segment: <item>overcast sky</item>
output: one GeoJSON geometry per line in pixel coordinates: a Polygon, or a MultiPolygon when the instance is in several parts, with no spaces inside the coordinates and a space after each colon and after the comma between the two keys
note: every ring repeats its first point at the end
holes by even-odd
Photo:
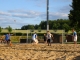
{"type": "MultiPolygon", "coordinates": [[[[38,24],[43,20],[46,20],[46,1],[48,0],[0,0],[0,26],[3,28],[8,27],[10,25],[13,29],[18,28],[20,28],[25,25],[30,24],[35,24],[33,25],[38,24]]],[[[68,15],[71,8],[72,7],[68,6],[72,4],[72,0],[49,0],[49,20],[62,19],[68,19],[68,15]]]]}

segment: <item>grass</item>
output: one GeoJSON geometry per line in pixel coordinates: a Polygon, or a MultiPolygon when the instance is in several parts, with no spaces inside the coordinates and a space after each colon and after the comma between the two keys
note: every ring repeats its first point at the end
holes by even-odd
{"type": "MultiPolygon", "coordinates": [[[[37,31],[39,30],[34,30],[34,32],[31,32],[30,30],[15,30],[13,29],[11,33],[34,33],[35,32],[40,33],[46,33],[46,30],[41,30],[41,32],[37,31]]],[[[61,33],[64,31],[62,30],[58,30],[55,32],[55,30],[48,30],[52,33],[61,33]]],[[[6,29],[2,29],[2,33],[8,33],[8,30],[6,29]]]]}

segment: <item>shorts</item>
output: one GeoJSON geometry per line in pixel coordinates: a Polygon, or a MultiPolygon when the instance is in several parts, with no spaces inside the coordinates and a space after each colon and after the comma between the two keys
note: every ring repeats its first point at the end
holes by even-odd
{"type": "Polygon", "coordinates": [[[31,39],[34,41],[35,41],[35,38],[31,39]]]}
{"type": "Polygon", "coordinates": [[[37,39],[33,40],[37,43],[38,43],[38,40],[37,39]]]}
{"type": "Polygon", "coordinates": [[[74,37],[74,41],[77,41],[77,37],[74,37]]]}
{"type": "Polygon", "coordinates": [[[51,43],[51,39],[48,39],[47,42],[50,43],[51,43]]]}
{"type": "Polygon", "coordinates": [[[46,41],[46,39],[43,40],[46,41]]]}
{"type": "Polygon", "coordinates": [[[8,43],[6,44],[10,43],[11,40],[9,39],[5,41],[8,43]]]}
{"type": "Polygon", "coordinates": [[[11,41],[9,38],[8,41],[11,41]]]}
{"type": "Polygon", "coordinates": [[[38,43],[38,40],[34,38],[35,39],[31,39],[36,43],[38,43]]]}

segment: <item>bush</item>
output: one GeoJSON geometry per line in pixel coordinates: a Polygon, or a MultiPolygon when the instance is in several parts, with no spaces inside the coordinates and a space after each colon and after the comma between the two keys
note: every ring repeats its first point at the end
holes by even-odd
{"type": "Polygon", "coordinates": [[[47,33],[37,33],[38,36],[45,36],[43,35],[47,33]]]}
{"type": "Polygon", "coordinates": [[[16,36],[22,36],[22,33],[15,33],[16,36]]]}

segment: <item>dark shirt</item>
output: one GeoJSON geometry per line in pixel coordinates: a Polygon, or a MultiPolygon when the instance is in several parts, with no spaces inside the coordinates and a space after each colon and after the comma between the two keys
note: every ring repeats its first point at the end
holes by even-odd
{"type": "Polygon", "coordinates": [[[44,41],[46,41],[46,36],[44,36],[44,41]]]}

